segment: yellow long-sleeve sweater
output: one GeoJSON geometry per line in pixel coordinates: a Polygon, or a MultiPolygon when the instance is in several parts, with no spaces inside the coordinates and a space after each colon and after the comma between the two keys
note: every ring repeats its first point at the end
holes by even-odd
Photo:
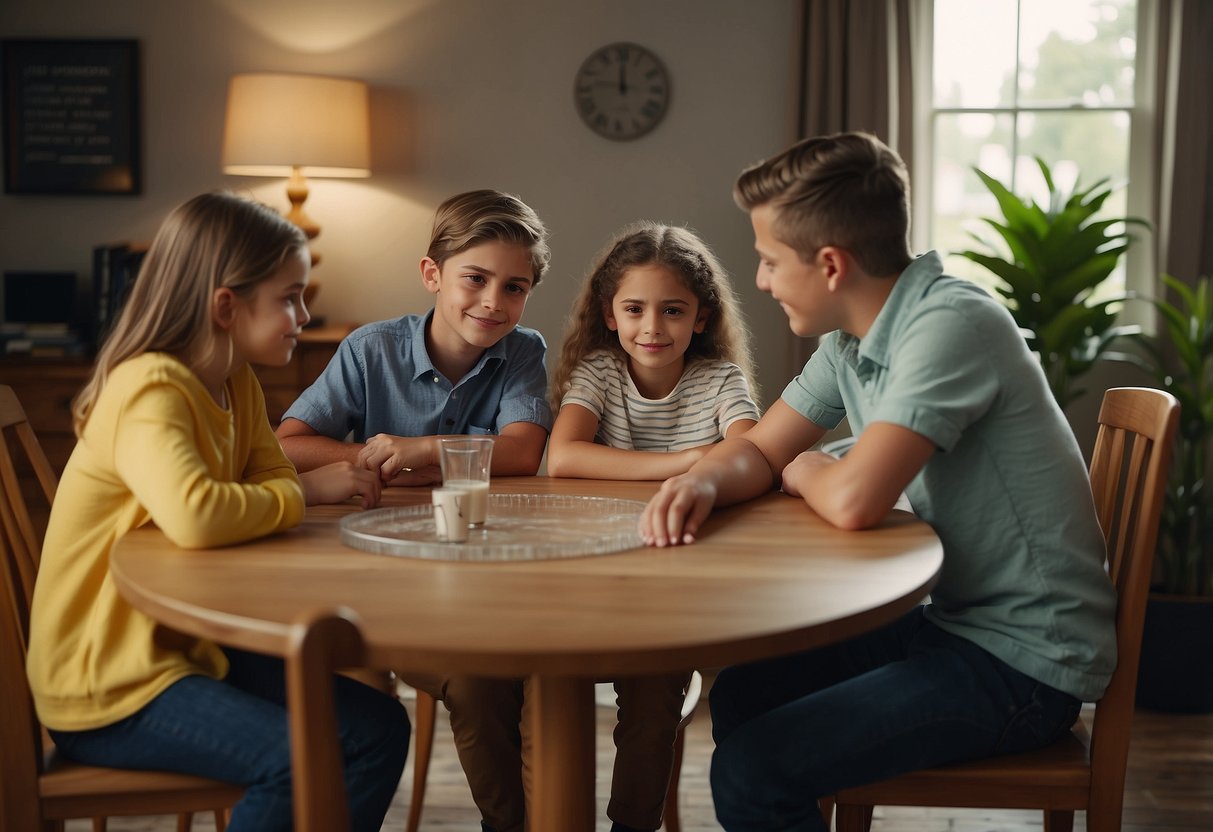
{"type": "Polygon", "coordinates": [[[40,720],[56,730],[85,730],[111,724],[137,711],[178,679],[197,672],[220,679],[227,671],[226,659],[215,644],[201,639],[184,651],[156,644],[156,623],[119,597],[108,568],[111,549],[126,532],[153,520],[171,541],[186,549],[220,546],[291,528],[302,520],[305,496],[294,468],[285,457],[269,425],[259,383],[248,366],[236,371],[226,385],[229,409],[220,408],[190,369],[168,354],[148,353],[122,363],[111,372],[65,470],[54,501],[33,599],[27,671],[40,720]]]}

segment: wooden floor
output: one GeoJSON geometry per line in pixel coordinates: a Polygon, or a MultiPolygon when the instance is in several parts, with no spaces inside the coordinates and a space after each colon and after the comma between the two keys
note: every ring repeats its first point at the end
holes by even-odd
{"type": "MultiPolygon", "coordinates": [[[[1208,832],[1213,829],[1213,716],[1171,716],[1139,711],[1134,721],[1126,790],[1123,832],[1208,832]]],[[[445,718],[440,718],[421,826],[422,832],[479,832],[478,817],[456,758],[445,718]]],[[[1042,820],[1037,812],[963,810],[879,809],[872,830],[921,832],[1040,832],[1042,820]]],[[[688,730],[687,745],[681,780],[680,799],[684,832],[718,832],[721,828],[713,816],[707,773],[711,750],[710,721],[704,702],[688,730]]],[[[598,707],[598,758],[599,832],[610,830],[604,813],[613,748],[610,737],[613,715],[611,709],[598,707]]],[[[383,829],[395,832],[405,829],[412,777],[412,753],[402,783],[383,829]]],[[[174,819],[114,819],[109,822],[110,832],[173,832],[174,819]]],[[[195,832],[212,832],[214,825],[210,817],[199,817],[194,824],[195,832]]],[[[87,821],[68,823],[68,832],[89,832],[87,821]]],[[[1085,819],[1079,812],[1075,830],[1085,830],[1085,819]]]]}

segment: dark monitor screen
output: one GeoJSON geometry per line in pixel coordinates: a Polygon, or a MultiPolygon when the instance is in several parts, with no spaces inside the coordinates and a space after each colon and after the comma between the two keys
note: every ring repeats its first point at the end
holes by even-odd
{"type": "Polygon", "coordinates": [[[74,321],[76,317],[76,274],[71,272],[27,272],[5,271],[3,285],[3,318],[6,323],[65,323],[74,321]]]}

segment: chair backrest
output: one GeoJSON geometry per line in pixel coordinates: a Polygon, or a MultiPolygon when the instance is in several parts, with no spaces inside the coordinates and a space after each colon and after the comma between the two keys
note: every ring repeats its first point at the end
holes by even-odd
{"type": "Polygon", "coordinates": [[[15,573],[14,587],[17,591],[18,612],[23,631],[28,637],[28,615],[42,544],[40,530],[36,528],[22,490],[20,473],[32,468],[48,508],[53,501],[57,487],[56,476],[31,427],[25,412],[12,388],[6,385],[0,385],[0,496],[0,533],[6,538],[7,550],[4,566],[15,573]]]}
{"type": "Polygon", "coordinates": [[[320,611],[303,616],[292,625],[286,661],[287,685],[291,742],[295,829],[301,832],[345,832],[349,827],[349,810],[344,781],[343,757],[339,741],[335,705],[333,672],[340,667],[360,666],[364,652],[364,645],[354,612],[344,607],[331,611],[320,611]]]}
{"type": "MultiPolygon", "coordinates": [[[[0,706],[0,799],[0,829],[41,829],[38,780],[42,757],[41,729],[36,717],[26,675],[27,631],[16,602],[22,590],[14,584],[15,572],[0,568],[0,595],[4,608],[0,613],[0,706]]],[[[0,550],[7,564],[13,560],[5,535],[0,535],[0,550]]],[[[6,485],[0,482],[0,490],[7,489],[6,485]]]]}
{"type": "Polygon", "coordinates": [[[0,574],[0,600],[4,608],[0,613],[0,676],[4,706],[0,708],[0,769],[5,773],[0,782],[0,816],[5,822],[3,827],[12,829],[39,828],[41,822],[38,795],[38,781],[43,759],[42,731],[35,713],[25,671],[29,631],[29,614],[42,544],[40,530],[35,527],[21,485],[21,474],[33,470],[48,508],[57,488],[56,476],[40,446],[20,402],[10,386],[0,385],[0,574]]]}
{"type": "Polygon", "coordinates": [[[1106,692],[1098,704],[1091,734],[1092,804],[1099,800],[1103,791],[1109,796],[1122,795],[1145,611],[1168,472],[1180,413],[1178,401],[1165,391],[1143,388],[1112,388],[1105,392],[1098,420],[1099,425],[1090,468],[1090,479],[1098,517],[1107,545],[1108,569],[1119,596],[1116,617],[1118,662],[1106,692]]]}

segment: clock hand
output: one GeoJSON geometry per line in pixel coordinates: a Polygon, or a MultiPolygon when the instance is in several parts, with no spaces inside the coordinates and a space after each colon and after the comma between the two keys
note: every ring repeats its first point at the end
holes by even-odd
{"type": "Polygon", "coordinates": [[[626,77],[626,64],[620,64],[619,81],[619,92],[622,96],[627,94],[628,88],[626,77]]]}

